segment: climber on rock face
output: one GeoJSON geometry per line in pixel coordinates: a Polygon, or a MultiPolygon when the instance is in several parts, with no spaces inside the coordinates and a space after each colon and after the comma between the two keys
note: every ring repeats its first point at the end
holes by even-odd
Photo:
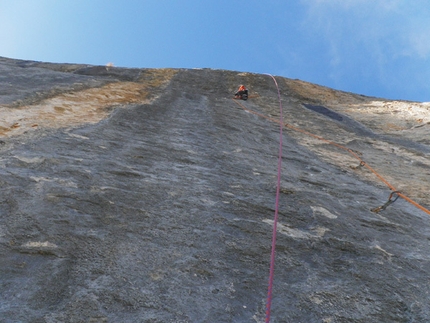
{"type": "Polygon", "coordinates": [[[248,98],[248,90],[244,85],[240,85],[238,90],[235,94],[235,98],[239,98],[245,100],[248,98]]]}

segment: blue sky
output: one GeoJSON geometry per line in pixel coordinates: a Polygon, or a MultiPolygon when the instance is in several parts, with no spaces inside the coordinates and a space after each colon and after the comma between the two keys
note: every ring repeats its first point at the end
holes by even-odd
{"type": "Polygon", "coordinates": [[[202,67],[272,74],[311,82],[345,91],[391,99],[430,101],[430,0],[262,0],[240,1],[224,0],[0,0],[0,56],[29,60],[104,65],[110,62],[119,67],[188,68],[202,67]]]}

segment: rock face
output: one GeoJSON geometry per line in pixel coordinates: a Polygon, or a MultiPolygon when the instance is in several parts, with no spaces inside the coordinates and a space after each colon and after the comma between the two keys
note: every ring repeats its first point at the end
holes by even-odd
{"type": "MultiPolygon", "coordinates": [[[[264,322],[276,189],[279,139],[279,107],[276,87],[269,76],[209,69],[126,69],[113,67],[43,63],[0,58],[0,322],[264,322]],[[250,88],[251,98],[247,101],[232,101],[231,96],[241,82],[250,88]]],[[[283,151],[279,217],[271,322],[430,322],[430,216],[401,197],[378,214],[369,210],[387,202],[391,189],[350,153],[356,154],[395,188],[427,210],[429,205],[430,175],[429,146],[430,106],[423,103],[391,101],[336,91],[300,81],[276,77],[280,89],[284,113],[283,151]]]]}

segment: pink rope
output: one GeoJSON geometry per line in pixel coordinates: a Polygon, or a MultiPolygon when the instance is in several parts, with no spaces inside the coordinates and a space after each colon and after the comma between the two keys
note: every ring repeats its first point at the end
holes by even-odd
{"type": "Polygon", "coordinates": [[[278,96],[280,109],[280,138],[278,164],[278,170],[277,185],[275,207],[275,211],[273,227],[272,242],[270,269],[269,279],[267,300],[266,305],[266,323],[270,322],[271,307],[272,301],[272,293],[274,274],[275,257],[276,239],[277,228],[278,216],[279,203],[280,189],[281,173],[282,157],[282,150],[283,142],[282,144],[283,132],[282,134],[283,126],[283,121],[282,106],[279,88],[275,78],[271,74],[267,74],[272,78],[276,86],[278,92],[278,96]]]}

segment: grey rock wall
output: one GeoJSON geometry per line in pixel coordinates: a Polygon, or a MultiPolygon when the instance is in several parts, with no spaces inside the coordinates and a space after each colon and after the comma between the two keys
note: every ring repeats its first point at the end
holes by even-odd
{"type": "MultiPolygon", "coordinates": [[[[27,62],[2,58],[0,62],[0,105],[3,129],[0,150],[0,322],[264,322],[276,185],[280,125],[245,110],[230,98],[240,83],[247,85],[254,97],[241,103],[244,107],[275,119],[279,117],[276,87],[268,76],[230,71],[204,69],[150,70],[27,62]]],[[[281,190],[272,313],[272,322],[429,322],[430,234],[429,215],[400,198],[380,214],[369,210],[386,202],[391,191],[365,168],[353,168],[359,164],[348,153],[313,137],[284,128],[281,190]]],[[[417,131],[426,131],[427,105],[410,102],[394,102],[336,91],[299,81],[277,77],[281,92],[286,123],[343,144],[357,153],[403,192],[424,206],[430,205],[427,195],[429,169],[428,148],[417,131]],[[402,110],[402,106],[419,116],[420,121],[400,117],[387,120],[380,107],[402,110]],[[343,117],[339,120],[306,108],[303,104],[322,106],[343,117]]]]}

